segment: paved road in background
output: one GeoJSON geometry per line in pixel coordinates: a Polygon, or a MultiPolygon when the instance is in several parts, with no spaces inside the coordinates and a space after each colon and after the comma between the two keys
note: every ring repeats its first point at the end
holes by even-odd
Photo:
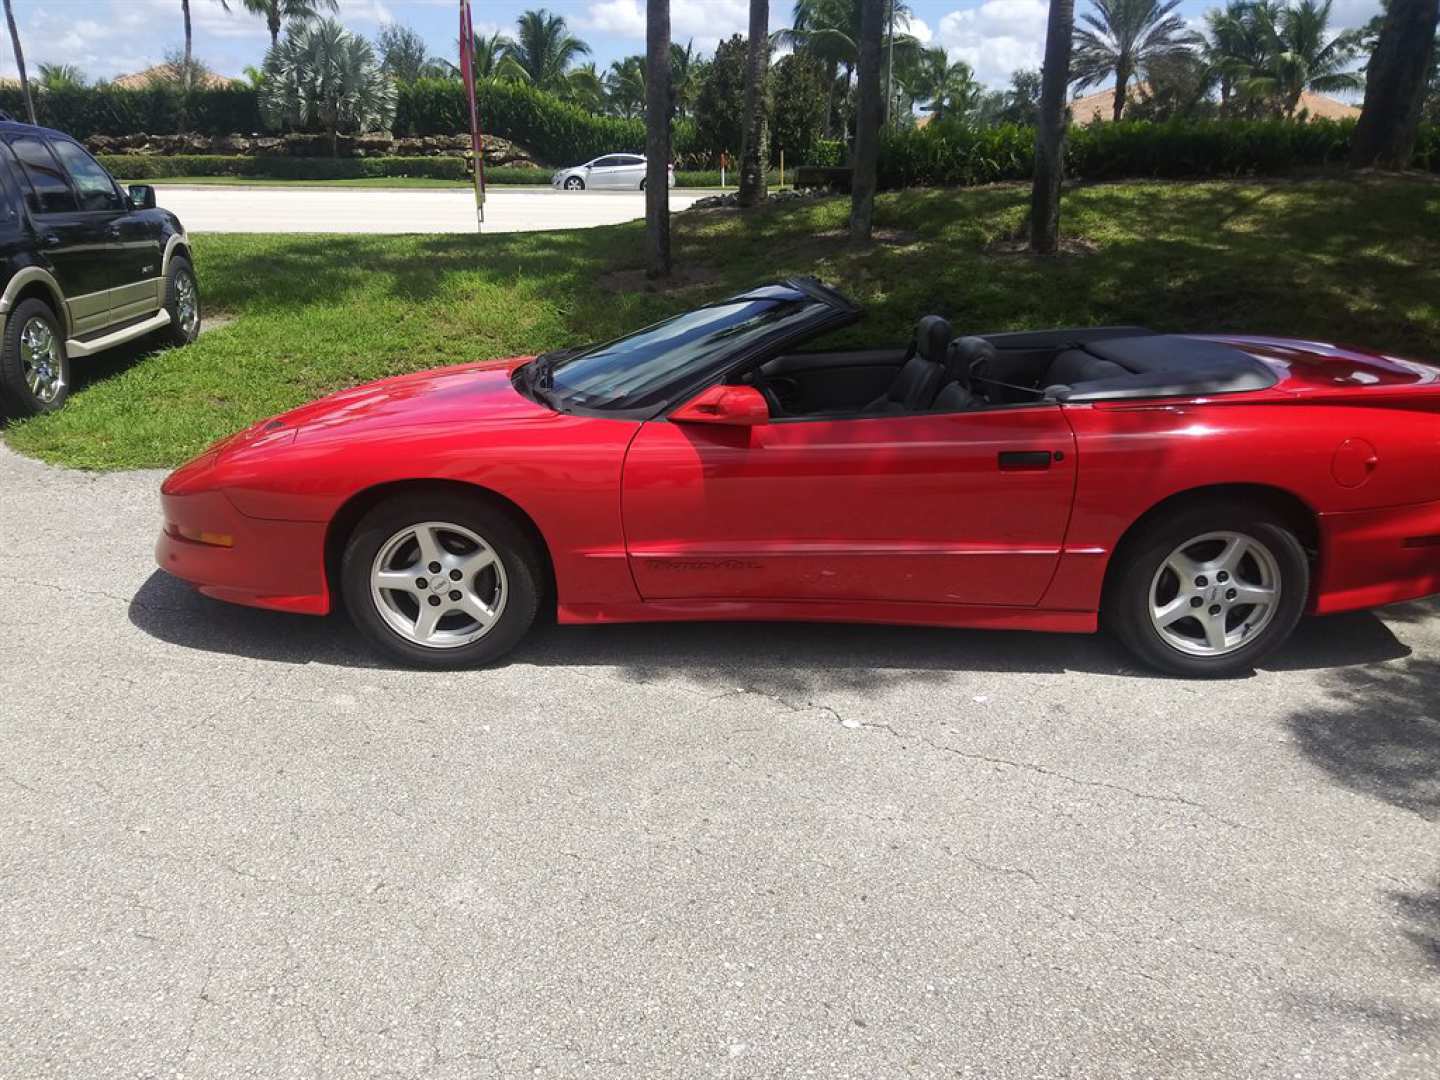
{"type": "Polygon", "coordinates": [[[91,475],[51,470],[0,449],[0,1072],[13,1077],[646,1077],[988,1077],[1424,1077],[1440,1076],[1440,610],[1425,604],[1311,623],[1270,668],[1247,680],[1180,683],[1139,672],[1105,639],[887,628],[679,626],[546,630],[498,670],[429,675],[376,666],[344,623],[237,609],[204,600],[152,568],[159,473],[91,475]]]}
{"type": "MultiPolygon", "coordinates": [[[[159,204],[177,214],[190,232],[267,232],[408,233],[475,232],[474,195],[469,189],[399,189],[192,187],[166,186],[156,190],[159,204]]],[[[560,192],[539,188],[520,191],[490,189],[487,195],[485,232],[531,231],[588,227],[632,221],[644,216],[644,194],[639,192],[560,192]]],[[[707,193],[670,192],[671,210],[680,211],[707,193]]]]}

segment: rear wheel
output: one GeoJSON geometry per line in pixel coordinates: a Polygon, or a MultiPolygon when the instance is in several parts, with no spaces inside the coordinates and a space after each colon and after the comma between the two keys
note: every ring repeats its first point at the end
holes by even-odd
{"type": "Polygon", "coordinates": [[[31,416],[58,410],[67,399],[70,383],[70,367],[63,333],[54,312],[44,301],[32,297],[16,305],[5,320],[3,339],[0,343],[0,414],[18,417],[31,416]]]}
{"type": "Polygon", "coordinates": [[[646,178],[641,178],[639,185],[639,190],[642,191],[646,190],[646,178]]]}
{"type": "Polygon", "coordinates": [[[417,495],[401,496],[381,504],[364,517],[347,544],[342,563],[342,587],[351,618],[364,635],[388,655],[406,664],[434,668],[458,668],[490,663],[510,651],[531,627],[538,609],[541,559],[528,535],[509,513],[483,500],[451,495],[417,495]]]}
{"type": "Polygon", "coordinates": [[[193,266],[187,258],[178,254],[172,258],[165,277],[165,310],[170,314],[170,323],[160,333],[167,344],[181,346],[192,343],[199,336],[201,320],[199,289],[193,266]]]}
{"type": "Polygon", "coordinates": [[[1109,627],[1140,659],[1163,671],[1190,676],[1224,676],[1248,671],[1288,639],[1303,611],[1309,591],[1309,560],[1289,524],[1267,508],[1214,504],[1192,507],[1151,525],[1116,553],[1123,560],[1107,594],[1103,614],[1109,627]]]}

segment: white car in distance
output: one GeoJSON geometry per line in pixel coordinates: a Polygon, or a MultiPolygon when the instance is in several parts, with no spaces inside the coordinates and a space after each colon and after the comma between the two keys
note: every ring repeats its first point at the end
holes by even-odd
{"type": "MultiPolygon", "coordinates": [[[[631,154],[611,154],[596,158],[584,164],[555,172],[552,177],[552,187],[574,191],[590,189],[601,190],[644,190],[647,165],[645,156],[631,154]]],[[[668,167],[668,186],[672,188],[676,185],[673,164],[668,167]]]]}

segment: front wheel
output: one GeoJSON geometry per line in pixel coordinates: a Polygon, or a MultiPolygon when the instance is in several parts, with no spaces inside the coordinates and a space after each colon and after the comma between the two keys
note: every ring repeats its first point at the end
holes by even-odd
{"type": "Polygon", "coordinates": [[[1267,509],[1216,505],[1194,507],[1151,525],[1115,555],[1123,561],[1111,583],[1102,613],[1109,627],[1141,660],[1163,671],[1188,676],[1223,676],[1247,672],[1287,640],[1305,609],[1311,575],[1307,555],[1289,525],[1267,509]]]}
{"type": "Polygon", "coordinates": [[[170,317],[170,324],[160,332],[167,344],[178,346],[190,344],[198,338],[201,323],[200,297],[198,284],[193,267],[188,259],[177,254],[171,260],[165,276],[164,287],[164,306],[170,317]]]}
{"type": "Polygon", "coordinates": [[[401,663],[430,668],[461,668],[489,663],[509,652],[523,637],[537,616],[542,564],[533,542],[511,515],[485,501],[457,496],[416,494],[387,500],[365,516],[351,537],[342,559],[342,585],[347,607],[354,624],[374,644],[401,663]]]}
{"type": "Polygon", "coordinates": [[[585,186],[584,182],[581,178],[572,176],[566,179],[564,183],[564,189],[574,191],[583,190],[585,186]]]}

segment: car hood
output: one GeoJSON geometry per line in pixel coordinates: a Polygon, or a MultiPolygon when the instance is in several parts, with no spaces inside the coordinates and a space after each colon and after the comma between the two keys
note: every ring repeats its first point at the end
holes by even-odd
{"type": "Polygon", "coordinates": [[[553,419],[559,414],[519,393],[512,381],[513,370],[533,357],[524,356],[437,369],[384,379],[337,392],[258,424],[237,435],[219,448],[223,452],[234,451],[266,441],[282,439],[287,431],[304,440],[342,432],[348,437],[376,430],[452,423],[465,425],[472,430],[477,423],[497,425],[553,419]]]}

